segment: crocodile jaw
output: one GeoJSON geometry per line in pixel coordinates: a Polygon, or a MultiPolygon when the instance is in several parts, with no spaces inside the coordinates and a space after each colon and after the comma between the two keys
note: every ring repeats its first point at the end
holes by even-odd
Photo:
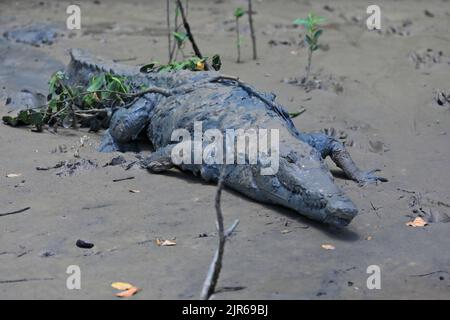
{"type": "Polygon", "coordinates": [[[278,173],[273,176],[256,176],[255,180],[257,187],[262,193],[265,199],[277,204],[290,208],[303,215],[311,219],[324,223],[340,227],[348,225],[357,214],[358,210],[351,200],[334,184],[333,178],[328,169],[320,163],[316,168],[303,168],[297,163],[291,163],[280,158],[280,167],[278,173]]]}

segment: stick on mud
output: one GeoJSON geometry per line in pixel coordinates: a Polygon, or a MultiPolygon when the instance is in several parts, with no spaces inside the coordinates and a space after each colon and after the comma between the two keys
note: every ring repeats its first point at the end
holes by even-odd
{"type": "Polygon", "coordinates": [[[224,230],[224,226],[223,215],[220,204],[222,191],[224,185],[225,173],[225,166],[223,166],[218,183],[215,199],[215,206],[217,221],[217,225],[219,240],[218,248],[215,253],[207,274],[202,290],[200,300],[208,300],[215,291],[216,286],[219,278],[222,266],[222,262],[226,240],[233,232],[236,228],[239,223],[239,220],[235,220],[233,224],[226,230],[224,230]]]}
{"type": "Polygon", "coordinates": [[[32,207],[27,207],[25,208],[11,212],[4,213],[0,213],[0,217],[10,215],[21,213],[26,211],[30,209],[32,207]]]}

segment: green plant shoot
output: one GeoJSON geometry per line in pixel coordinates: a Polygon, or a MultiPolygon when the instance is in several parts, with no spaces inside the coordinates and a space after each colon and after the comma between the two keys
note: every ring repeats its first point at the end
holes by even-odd
{"type": "Polygon", "coordinates": [[[241,61],[241,42],[239,26],[239,19],[243,16],[245,15],[245,10],[241,7],[239,7],[235,9],[234,14],[236,25],[236,34],[237,40],[236,38],[237,54],[237,63],[240,63],[241,61]]]}
{"type": "Polygon", "coordinates": [[[323,23],[326,20],[322,17],[319,17],[312,13],[309,13],[306,19],[296,19],[293,24],[305,26],[306,31],[305,40],[309,47],[308,54],[308,61],[306,71],[306,75],[303,82],[307,82],[309,77],[311,68],[312,56],[313,52],[319,48],[318,41],[319,37],[322,35],[323,31],[320,27],[319,24],[323,23]]]}

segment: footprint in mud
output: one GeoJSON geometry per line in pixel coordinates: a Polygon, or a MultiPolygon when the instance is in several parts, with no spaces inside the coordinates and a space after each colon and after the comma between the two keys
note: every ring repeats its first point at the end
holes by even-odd
{"type": "Polygon", "coordinates": [[[337,130],[333,127],[329,127],[331,128],[325,128],[319,131],[321,132],[340,141],[344,146],[352,146],[354,145],[354,141],[351,139],[349,139],[348,134],[343,130],[337,130]]]}
{"type": "Polygon", "coordinates": [[[9,108],[15,109],[24,108],[35,108],[44,105],[46,102],[46,97],[39,92],[33,91],[26,89],[22,89],[21,91],[7,96],[4,103],[9,108]]]}
{"type": "Polygon", "coordinates": [[[374,153],[381,153],[389,151],[389,149],[385,144],[385,143],[379,140],[373,140],[375,141],[369,140],[369,151],[373,152],[374,153]]]}
{"type": "Polygon", "coordinates": [[[343,277],[350,271],[356,269],[355,267],[353,267],[343,270],[333,270],[326,275],[322,281],[320,288],[316,294],[316,297],[321,297],[328,298],[335,297],[339,296],[341,292],[344,287],[344,282],[348,286],[353,286],[353,281],[344,281],[343,277]]]}
{"type": "Polygon", "coordinates": [[[439,200],[432,199],[428,197],[423,197],[421,192],[411,191],[404,189],[398,188],[398,190],[409,194],[409,198],[406,198],[408,202],[408,206],[412,212],[412,214],[408,214],[407,216],[412,219],[419,217],[425,220],[428,224],[433,223],[450,223],[450,215],[446,213],[450,211],[450,204],[444,202],[439,200]]]}
{"type": "Polygon", "coordinates": [[[450,106],[450,92],[445,92],[442,90],[438,90],[440,89],[434,91],[434,99],[439,106],[450,106]]]}
{"type": "Polygon", "coordinates": [[[93,169],[98,168],[98,164],[94,161],[89,159],[70,159],[72,160],[59,161],[56,165],[47,167],[36,167],[36,170],[41,171],[45,171],[53,169],[60,169],[56,173],[56,175],[61,176],[71,176],[80,172],[93,169]]]}
{"type": "Polygon", "coordinates": [[[339,77],[339,79],[332,75],[331,74],[327,76],[322,76],[320,70],[319,72],[311,75],[309,79],[307,79],[304,77],[298,77],[284,78],[281,82],[301,87],[307,92],[317,89],[319,90],[332,91],[336,94],[342,94],[344,89],[343,84],[342,84],[346,77],[339,77]]]}
{"type": "Polygon", "coordinates": [[[23,27],[17,27],[13,29],[6,31],[3,35],[6,39],[15,41],[21,43],[27,44],[38,47],[42,45],[51,45],[54,43],[60,32],[54,25],[42,24],[40,23],[32,25],[23,27]]]}
{"type": "Polygon", "coordinates": [[[410,60],[414,63],[416,69],[420,69],[425,67],[429,68],[436,64],[446,64],[450,66],[450,57],[445,55],[442,50],[436,51],[430,48],[425,49],[421,49],[411,52],[408,56],[410,60]]]}
{"type": "Polygon", "coordinates": [[[387,28],[380,30],[376,31],[381,35],[385,35],[390,36],[390,35],[399,36],[410,36],[412,32],[411,30],[413,24],[411,20],[407,19],[408,20],[405,20],[399,24],[393,24],[388,26],[387,28]]]}

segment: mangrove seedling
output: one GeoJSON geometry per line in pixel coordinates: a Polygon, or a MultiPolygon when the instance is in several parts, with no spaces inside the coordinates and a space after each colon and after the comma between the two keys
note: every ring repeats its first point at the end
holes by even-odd
{"type": "Polygon", "coordinates": [[[319,38],[323,32],[318,25],[326,20],[322,17],[319,17],[312,13],[309,13],[306,19],[296,19],[293,24],[304,26],[306,30],[305,40],[309,47],[308,54],[308,60],[306,70],[306,75],[303,82],[307,82],[309,77],[311,68],[312,56],[313,52],[319,48],[318,41],[319,38]]]}
{"type": "Polygon", "coordinates": [[[241,7],[239,7],[235,9],[234,14],[236,25],[236,34],[237,58],[237,63],[240,63],[241,61],[241,42],[239,26],[239,19],[245,14],[245,10],[241,7]]]}

